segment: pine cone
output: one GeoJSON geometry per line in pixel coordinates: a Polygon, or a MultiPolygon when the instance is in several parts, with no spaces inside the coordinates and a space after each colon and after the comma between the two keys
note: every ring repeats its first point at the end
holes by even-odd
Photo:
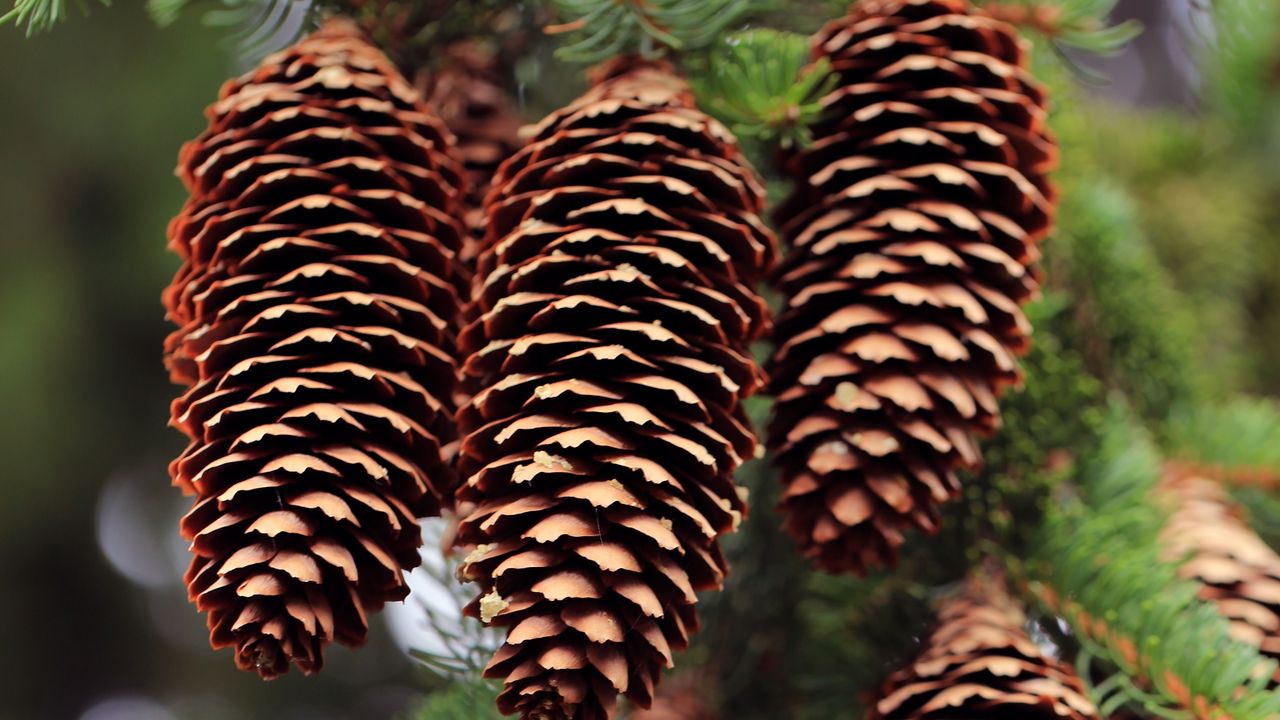
{"type": "Polygon", "coordinates": [[[185,261],[164,297],[169,317],[180,327],[166,343],[166,362],[174,379],[191,386],[173,405],[173,422],[192,442],[170,468],[174,483],[198,498],[181,525],[195,556],[186,577],[191,598],[208,617],[213,647],[235,646],[237,665],[270,678],[287,671],[291,660],[306,674],[320,670],[325,642],[359,645],[366,638],[368,613],[407,594],[401,571],[419,564],[417,517],[438,514],[443,493],[453,484],[447,461],[457,450],[452,418],[459,383],[454,330],[464,281],[453,263],[460,241],[461,168],[447,156],[453,139],[389,62],[350,25],[336,20],[294,47],[266,59],[258,70],[226,84],[208,113],[209,128],[182,149],[179,171],[192,196],[170,227],[170,244],[185,261]]]}
{"type": "Polygon", "coordinates": [[[1096,720],[1098,716],[1081,683],[1068,666],[1044,654],[1025,632],[1026,618],[1001,587],[991,581],[973,579],[964,592],[943,602],[939,610],[937,627],[930,636],[921,655],[909,666],[891,676],[878,702],[868,714],[868,720],[938,720],[958,718],[1016,717],[1020,720],[1096,720]]]}
{"type": "MultiPolygon", "coordinates": [[[[477,241],[485,235],[483,201],[491,180],[501,163],[520,148],[519,132],[522,122],[514,102],[502,85],[496,56],[486,52],[471,41],[459,41],[444,50],[441,70],[426,76],[424,94],[429,104],[458,138],[457,155],[462,160],[468,177],[466,211],[466,223],[477,241]]],[[[464,259],[471,260],[478,251],[478,243],[467,243],[463,252],[464,259]]]]}
{"type": "MultiPolygon", "coordinates": [[[[1180,575],[1201,585],[1200,597],[1215,604],[1219,613],[1229,621],[1232,637],[1259,648],[1266,657],[1280,660],[1280,557],[1247,525],[1240,512],[1219,484],[1178,466],[1169,466],[1158,492],[1173,503],[1173,511],[1161,536],[1168,558],[1175,561],[1189,558],[1180,568],[1180,575]]],[[[1279,668],[1273,675],[1272,687],[1280,686],[1279,668]]]]}
{"type": "Polygon", "coordinates": [[[936,530],[939,504],[959,493],[956,471],[981,463],[975,437],[999,426],[997,395],[1021,379],[1014,355],[1027,347],[1030,328],[1019,306],[1037,292],[1037,243],[1049,230],[1055,194],[1044,175],[1055,164],[1056,148],[1045,126],[1045,93],[1025,71],[1026,51],[1008,25],[989,19],[964,0],[867,0],[813,38],[813,56],[829,59],[840,84],[824,100],[828,119],[815,126],[815,143],[787,162],[798,187],[778,218],[792,249],[774,277],[787,302],[775,334],[779,346],[770,364],[771,389],[778,398],[767,439],[786,485],[781,506],[803,552],[825,570],[860,572],[895,559],[905,527],[936,530]]]}
{"type": "Polygon", "coordinates": [[[488,234],[479,262],[473,321],[460,336],[466,372],[483,389],[458,414],[461,435],[459,504],[475,508],[461,522],[458,545],[471,549],[460,574],[482,587],[469,612],[510,631],[485,672],[506,681],[498,707],[531,720],[595,720],[611,717],[619,692],[648,707],[661,670],[697,627],[694,591],[719,587],[726,569],[716,538],[734,528],[745,508],[731,474],[756,449],[740,400],[763,382],[746,346],[767,326],[765,305],[752,288],[772,263],[775,242],[758,217],[764,193],[724,127],[696,110],[687,85],[666,65],[624,59],[596,71],[592,90],[532,129],[532,141],[502,167],[487,200],[488,234]]]}

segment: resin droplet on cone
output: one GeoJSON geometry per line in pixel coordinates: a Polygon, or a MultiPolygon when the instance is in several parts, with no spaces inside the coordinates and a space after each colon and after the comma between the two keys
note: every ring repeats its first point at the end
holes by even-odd
{"type": "Polygon", "coordinates": [[[488,236],[479,257],[474,319],[460,337],[468,374],[481,390],[458,416],[461,433],[459,506],[471,509],[461,522],[458,543],[470,551],[460,573],[482,587],[469,612],[508,630],[507,640],[486,670],[506,682],[498,707],[531,720],[601,720],[612,716],[619,693],[647,707],[660,674],[697,628],[695,591],[719,587],[726,569],[716,538],[734,528],[746,508],[731,473],[756,447],[740,402],[763,382],[747,347],[767,326],[765,306],[753,288],[774,260],[774,240],[759,218],[764,193],[724,127],[696,109],[687,86],[667,65],[621,60],[595,71],[594,88],[532,129],[532,141],[501,168],[486,203],[488,236]]]}
{"type": "Polygon", "coordinates": [[[775,335],[777,348],[770,365],[771,389],[778,398],[767,437],[785,486],[781,507],[802,551],[824,570],[861,572],[893,561],[906,529],[936,530],[939,505],[959,493],[958,471],[980,464],[976,437],[998,427],[998,394],[1021,378],[1014,356],[1028,347],[1030,328],[1019,306],[1035,295],[1037,244],[1049,231],[1055,195],[1044,174],[1056,163],[1056,146],[1046,127],[1045,93],[1026,71],[1026,51],[1010,26],[990,19],[964,0],[872,0],[855,4],[848,15],[829,24],[813,39],[813,56],[829,60],[840,84],[823,100],[827,118],[814,127],[814,143],[786,163],[797,189],[778,215],[791,249],[774,278],[786,301],[775,335]]]}
{"type": "Polygon", "coordinates": [[[308,674],[321,668],[325,643],[361,644],[367,635],[367,614],[406,594],[402,572],[419,564],[417,517],[435,515],[453,481],[448,461],[457,449],[453,418],[458,389],[454,327],[465,282],[454,260],[461,241],[461,168],[449,155],[453,139],[391,64],[350,25],[335,20],[302,43],[266,59],[259,69],[226,84],[208,112],[209,128],[182,149],[179,171],[192,196],[170,227],[170,243],[184,263],[164,297],[169,318],[179,326],[166,342],[166,362],[174,380],[191,386],[173,405],[173,422],[192,442],[170,468],[174,483],[197,498],[181,525],[195,555],[187,577],[191,599],[207,614],[214,647],[235,647],[237,665],[271,679],[294,664],[308,674]]]}

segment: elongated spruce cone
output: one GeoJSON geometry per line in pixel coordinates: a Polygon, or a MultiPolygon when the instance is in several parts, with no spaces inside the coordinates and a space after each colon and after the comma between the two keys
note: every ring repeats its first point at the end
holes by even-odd
{"type": "Polygon", "coordinates": [[[174,483],[198,499],[181,524],[195,556],[186,577],[191,598],[207,615],[214,647],[235,646],[237,665],[270,678],[286,671],[291,661],[307,674],[321,669],[324,643],[361,644],[367,633],[366,614],[407,593],[401,572],[418,564],[419,531],[415,518],[435,514],[453,482],[448,461],[457,450],[453,421],[459,386],[455,332],[464,280],[453,262],[462,237],[459,165],[447,156],[453,139],[386,59],[349,25],[335,20],[300,44],[266,59],[259,69],[226,84],[208,113],[209,128],[182,149],[179,171],[192,196],[170,227],[171,246],[185,261],[164,297],[169,317],[179,326],[166,343],[166,362],[174,379],[191,387],[173,405],[173,422],[192,442],[170,468],[174,483]]]}
{"type": "MultiPolygon", "coordinates": [[[[1160,496],[1171,505],[1173,510],[1161,536],[1168,560],[1185,561],[1180,567],[1181,576],[1200,585],[1200,597],[1214,604],[1220,614],[1229,621],[1232,637],[1259,648],[1266,657],[1280,661],[1280,556],[1248,526],[1239,509],[1219,484],[1177,465],[1170,465],[1159,487],[1160,496]]],[[[1280,687],[1280,668],[1272,676],[1271,687],[1280,687]]]]}
{"type": "Polygon", "coordinates": [[[881,696],[868,715],[868,720],[959,720],[963,718],[1017,718],[1021,720],[1098,720],[1097,711],[1086,695],[1082,683],[1068,666],[1046,655],[1024,630],[1026,619],[1014,602],[994,581],[971,579],[964,593],[945,600],[938,611],[938,623],[915,662],[891,676],[881,696]]]}
{"type": "Polygon", "coordinates": [[[1025,50],[1009,26],[989,19],[964,0],[870,0],[855,4],[847,17],[832,22],[813,39],[813,56],[829,59],[840,83],[824,100],[828,119],[815,127],[815,142],[787,163],[798,187],[779,215],[791,247],[774,280],[787,301],[775,334],[778,346],[770,366],[771,389],[778,398],[767,437],[786,486],[781,505],[802,551],[827,571],[860,571],[894,561],[904,528],[937,529],[938,506],[960,490],[955,471],[977,467],[981,459],[974,437],[998,427],[997,395],[1021,378],[1014,355],[1027,347],[1030,328],[1019,306],[1036,293],[1037,244],[1050,228],[1054,193],[1044,174],[1055,164],[1056,148],[1045,126],[1045,93],[1026,72],[1025,50]]]}
{"type": "Polygon", "coordinates": [[[468,374],[481,389],[458,416],[462,443],[458,503],[472,510],[462,519],[457,543],[470,551],[460,573],[482,587],[469,612],[508,630],[508,638],[485,672],[506,682],[498,707],[529,720],[601,720],[612,716],[619,692],[647,707],[662,670],[697,627],[695,590],[719,587],[726,569],[716,538],[735,527],[745,508],[731,473],[756,445],[739,401],[763,382],[746,346],[767,326],[765,305],[753,289],[774,260],[774,240],[759,218],[764,193],[725,128],[696,109],[686,84],[665,65],[622,60],[597,71],[591,91],[534,127],[531,142],[501,167],[487,201],[488,235],[479,259],[473,321],[460,336],[468,374]]]}

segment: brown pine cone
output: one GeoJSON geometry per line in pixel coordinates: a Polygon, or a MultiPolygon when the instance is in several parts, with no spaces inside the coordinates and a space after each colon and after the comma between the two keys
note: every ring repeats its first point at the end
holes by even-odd
{"type": "Polygon", "coordinates": [[[716,539],[735,527],[746,507],[731,474],[742,458],[753,455],[756,443],[739,402],[763,382],[746,346],[767,326],[765,305],[752,288],[774,260],[774,240],[759,218],[764,193],[726,129],[696,109],[687,85],[667,65],[622,59],[594,72],[594,88],[532,129],[532,141],[502,167],[487,198],[488,236],[479,260],[473,321],[460,336],[468,374],[482,390],[458,414],[461,435],[459,504],[473,508],[460,525],[458,544],[470,550],[460,575],[482,586],[469,612],[509,632],[486,672],[507,682],[498,708],[530,720],[599,720],[612,717],[618,693],[648,707],[659,676],[698,625],[695,591],[720,587],[726,568],[716,539]]]}
{"type": "MultiPolygon", "coordinates": [[[[1159,494],[1172,505],[1173,511],[1162,533],[1167,558],[1174,561],[1187,560],[1180,567],[1180,576],[1200,584],[1200,597],[1213,603],[1220,614],[1229,621],[1231,636],[1259,648],[1264,656],[1280,661],[1280,557],[1248,525],[1240,511],[1219,484],[1177,465],[1170,465],[1159,487],[1159,494]]],[[[1279,668],[1273,674],[1271,686],[1280,686],[1279,668]]]]}
{"type": "Polygon", "coordinates": [[[787,303],[775,333],[778,347],[770,365],[771,389],[778,398],[767,438],[786,487],[781,506],[802,551],[825,570],[859,572],[894,561],[906,527],[936,530],[939,505],[959,493],[956,471],[981,463],[975,435],[992,432],[999,424],[997,395],[1021,378],[1014,355],[1027,347],[1030,328],[1019,306],[1036,293],[1037,242],[1049,231],[1055,195],[1044,174],[1055,164],[1056,147],[1046,128],[1045,93],[1025,70],[1026,52],[1010,26],[987,18],[965,0],[866,0],[821,31],[813,40],[813,57],[829,59],[840,83],[824,100],[828,118],[815,127],[815,142],[787,163],[798,187],[779,215],[791,249],[774,278],[787,303]]]}
{"type": "Polygon", "coordinates": [[[1021,610],[994,581],[971,579],[963,593],[943,601],[938,612],[938,623],[915,662],[891,676],[881,696],[868,715],[868,720],[948,720],[1007,717],[1022,720],[1097,720],[1097,711],[1086,695],[1082,683],[1068,666],[1046,655],[1024,630],[1026,620],[1021,610]]]}
{"type": "Polygon", "coordinates": [[[172,406],[173,422],[192,442],[170,468],[174,483],[198,499],[181,524],[195,556],[186,577],[191,599],[207,614],[213,647],[235,646],[237,665],[270,678],[286,672],[291,661],[307,674],[321,669],[323,644],[335,640],[353,646],[365,641],[368,613],[407,594],[401,571],[419,564],[417,517],[438,514],[443,495],[453,484],[447,460],[457,451],[452,419],[459,385],[454,332],[465,282],[453,258],[460,244],[461,168],[448,155],[453,139],[389,62],[350,25],[336,20],[242,78],[228,82],[207,112],[210,127],[182,149],[179,171],[192,196],[170,227],[170,244],[185,261],[164,297],[169,317],[181,327],[166,342],[166,362],[174,379],[191,386],[172,406]]]}
{"type": "MultiPolygon", "coordinates": [[[[463,163],[468,177],[466,221],[476,240],[482,240],[485,233],[483,201],[491,180],[500,164],[520,148],[519,132],[522,122],[516,105],[503,86],[496,57],[472,41],[459,41],[442,51],[441,69],[425,76],[423,84],[428,103],[458,138],[457,155],[463,163]]],[[[471,261],[478,250],[478,241],[464,245],[463,258],[471,261]]]]}

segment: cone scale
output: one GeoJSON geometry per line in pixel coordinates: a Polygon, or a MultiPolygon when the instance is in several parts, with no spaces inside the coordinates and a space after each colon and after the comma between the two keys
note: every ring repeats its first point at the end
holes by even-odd
{"type": "Polygon", "coordinates": [[[437,514],[452,480],[448,461],[457,448],[453,421],[459,383],[454,332],[465,282],[453,258],[462,241],[460,167],[449,155],[453,139],[389,62],[349,24],[334,20],[302,43],[266,59],[258,69],[223,86],[219,100],[208,109],[209,128],[182,149],[179,172],[191,196],[170,227],[170,245],[184,261],[163,299],[170,319],[179,326],[166,342],[166,363],[174,380],[190,388],[172,404],[172,421],[192,442],[170,468],[174,483],[197,499],[180,526],[194,556],[186,578],[191,599],[207,616],[214,647],[234,647],[238,666],[271,679],[295,665],[306,674],[320,670],[326,643],[362,644],[371,612],[407,594],[402,572],[418,564],[419,517],[437,514]]]}
{"type": "MultiPolygon", "coordinates": [[[[1185,467],[1170,465],[1158,489],[1160,496],[1173,507],[1161,537],[1169,560],[1182,561],[1179,575],[1200,585],[1199,596],[1215,606],[1219,614],[1228,620],[1232,637],[1258,648],[1265,657],[1280,661],[1280,556],[1249,527],[1238,508],[1219,484],[1185,467]]],[[[1279,669],[1272,674],[1271,687],[1280,687],[1279,669]]]]}
{"type": "Polygon", "coordinates": [[[972,578],[963,592],[940,603],[937,624],[919,656],[908,666],[890,676],[881,696],[868,715],[868,720],[959,720],[963,718],[1018,718],[1022,720],[1100,720],[1096,710],[1085,694],[1084,686],[1068,666],[1046,655],[1025,631],[1026,617],[1013,601],[993,580],[972,578]]]}
{"type": "Polygon", "coordinates": [[[623,59],[594,70],[592,90],[532,128],[531,141],[499,170],[486,203],[487,235],[478,262],[473,320],[460,337],[467,375],[479,391],[460,413],[460,546],[470,552],[459,574],[482,588],[468,612],[509,632],[485,673],[505,681],[498,708],[530,720],[602,720],[613,716],[618,694],[647,708],[662,670],[697,628],[695,591],[720,587],[726,568],[716,538],[734,528],[746,509],[731,472],[756,450],[740,401],[763,383],[746,347],[767,325],[765,306],[753,289],[774,260],[774,240],[759,218],[764,193],[725,128],[696,109],[687,86],[668,65],[623,59]]]}
{"type": "Polygon", "coordinates": [[[1055,165],[1057,149],[1046,127],[1045,93],[1026,71],[1026,50],[1009,25],[988,18],[964,0],[870,0],[854,4],[848,15],[827,25],[812,41],[813,57],[828,59],[840,82],[823,101],[826,114],[814,129],[814,143],[786,162],[797,189],[779,211],[778,221],[791,250],[773,278],[786,302],[775,331],[776,350],[769,367],[771,390],[777,397],[767,439],[785,486],[781,507],[801,550],[824,570],[862,572],[894,561],[906,529],[937,530],[939,506],[959,493],[957,472],[979,466],[978,438],[999,426],[998,395],[1021,379],[1015,356],[1028,347],[1030,327],[1019,306],[1037,293],[1037,243],[1049,232],[1055,194],[1044,175],[1055,165]]]}

